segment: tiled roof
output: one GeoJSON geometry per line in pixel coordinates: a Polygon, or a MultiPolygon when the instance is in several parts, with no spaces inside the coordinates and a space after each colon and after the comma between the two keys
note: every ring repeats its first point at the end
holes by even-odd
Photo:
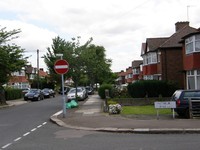
{"type": "Polygon", "coordinates": [[[141,60],[134,60],[132,63],[132,68],[136,68],[140,67],[140,65],[144,62],[141,60]]]}
{"type": "Polygon", "coordinates": [[[125,76],[126,74],[126,72],[121,72],[117,75],[120,76],[125,76]]]}
{"type": "Polygon", "coordinates": [[[179,30],[171,36],[170,35],[169,39],[164,42],[160,47],[160,48],[164,48],[177,47],[182,47],[182,45],[183,44],[179,43],[183,37],[191,33],[197,32],[198,30],[189,26],[187,26],[183,27],[183,28],[179,30]]]}
{"type": "Polygon", "coordinates": [[[142,43],[141,51],[141,55],[145,54],[146,44],[147,43],[142,43]]]}
{"type": "Polygon", "coordinates": [[[44,77],[48,75],[47,73],[42,70],[39,70],[39,75],[40,77],[44,77]]]}
{"type": "Polygon", "coordinates": [[[23,83],[28,82],[28,81],[25,76],[15,76],[11,77],[12,78],[8,81],[11,83],[23,83]]]}
{"type": "Polygon", "coordinates": [[[132,67],[130,67],[126,69],[126,74],[128,74],[132,73],[132,67]]]}
{"type": "Polygon", "coordinates": [[[147,38],[146,44],[147,42],[147,46],[149,49],[149,51],[154,51],[158,49],[165,41],[169,39],[170,38],[165,37],[161,38],[147,38]]]}

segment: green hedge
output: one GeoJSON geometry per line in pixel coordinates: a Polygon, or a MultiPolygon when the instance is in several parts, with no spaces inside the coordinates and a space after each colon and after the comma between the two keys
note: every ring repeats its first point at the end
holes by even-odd
{"type": "Polygon", "coordinates": [[[22,90],[20,89],[6,88],[5,90],[6,100],[11,100],[18,99],[23,97],[22,92],[22,90]]]}
{"type": "Polygon", "coordinates": [[[128,85],[128,93],[134,98],[152,97],[157,97],[161,95],[163,97],[170,97],[178,87],[176,83],[164,81],[152,80],[141,80],[143,81],[138,81],[134,83],[128,85]]]}
{"type": "Polygon", "coordinates": [[[105,90],[108,89],[109,91],[109,96],[112,97],[113,97],[113,88],[111,84],[104,84],[100,86],[98,90],[98,93],[101,98],[104,99],[106,98],[105,94],[105,90]]]}

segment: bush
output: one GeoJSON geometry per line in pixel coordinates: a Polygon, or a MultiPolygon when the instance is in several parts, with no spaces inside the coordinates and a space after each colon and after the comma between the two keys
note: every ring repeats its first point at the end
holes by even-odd
{"type": "Polygon", "coordinates": [[[5,90],[5,94],[6,100],[11,100],[18,99],[23,97],[22,92],[22,90],[20,89],[6,88],[5,90]]]}
{"type": "Polygon", "coordinates": [[[165,97],[169,97],[173,94],[176,89],[178,89],[177,84],[176,84],[172,82],[163,81],[153,80],[145,80],[141,81],[138,81],[134,83],[128,85],[128,91],[130,95],[134,98],[152,97],[157,97],[161,96],[165,97]]]}
{"type": "Polygon", "coordinates": [[[105,90],[108,89],[109,91],[109,96],[112,97],[113,97],[113,88],[111,84],[104,84],[100,86],[98,90],[98,93],[101,98],[104,99],[106,98],[105,94],[105,90]]]}

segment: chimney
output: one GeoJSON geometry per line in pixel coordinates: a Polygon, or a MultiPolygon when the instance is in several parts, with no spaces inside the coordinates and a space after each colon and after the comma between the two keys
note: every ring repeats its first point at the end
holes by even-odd
{"type": "Polygon", "coordinates": [[[178,32],[181,28],[182,30],[185,26],[189,26],[189,22],[187,21],[183,22],[177,22],[175,25],[175,31],[178,32]]]}

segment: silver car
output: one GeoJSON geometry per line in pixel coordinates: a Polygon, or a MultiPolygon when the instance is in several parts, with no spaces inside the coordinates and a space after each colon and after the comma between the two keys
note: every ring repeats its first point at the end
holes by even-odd
{"type": "Polygon", "coordinates": [[[76,88],[74,88],[70,89],[70,90],[67,94],[68,101],[69,100],[73,100],[71,99],[80,100],[84,100],[86,98],[86,94],[84,90],[83,89],[78,87],[77,90],[77,99],[76,96],[76,88]]]}

